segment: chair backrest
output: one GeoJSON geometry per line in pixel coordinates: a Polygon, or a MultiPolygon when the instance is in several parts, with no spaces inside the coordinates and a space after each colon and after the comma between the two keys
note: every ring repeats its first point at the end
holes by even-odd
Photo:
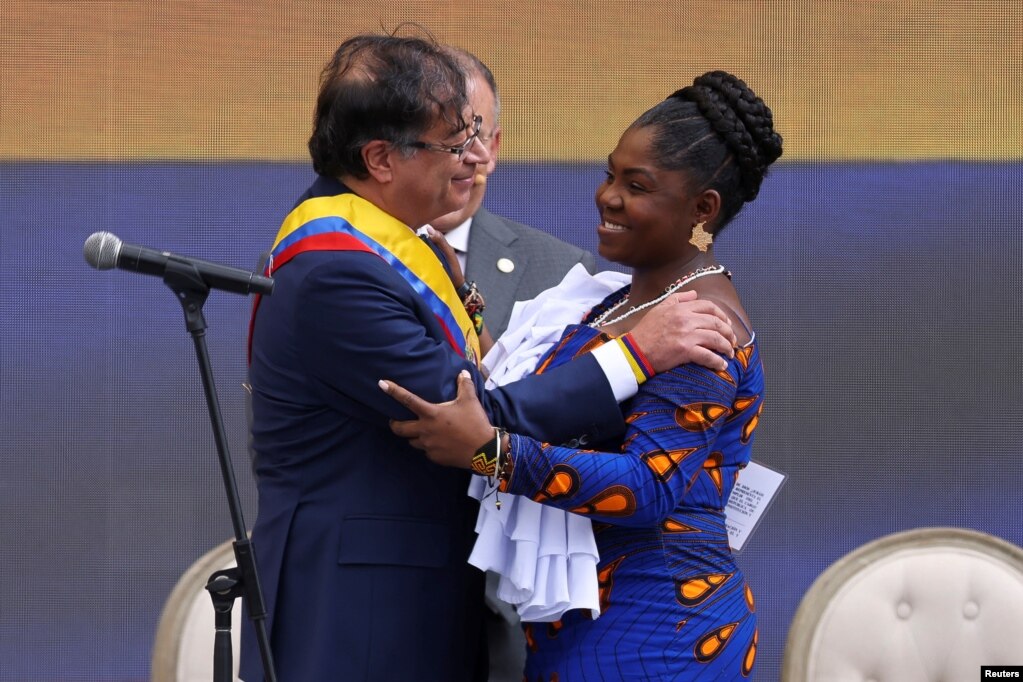
{"type": "MultiPolygon", "coordinates": [[[[232,540],[228,540],[205,554],[192,564],[181,577],[166,600],[157,629],[151,663],[151,682],[210,682],[213,678],[213,660],[215,625],[215,614],[211,597],[205,586],[213,572],[236,566],[232,540]]],[[[234,679],[238,680],[240,630],[241,620],[241,600],[237,600],[232,610],[232,643],[234,679]]]]}
{"type": "Polygon", "coordinates": [[[922,528],[889,535],[866,544],[838,560],[821,574],[804,596],[790,626],[782,664],[782,682],[938,682],[980,679],[981,665],[1020,665],[1023,661],[1023,549],[986,533],[954,528],[922,528]]]}

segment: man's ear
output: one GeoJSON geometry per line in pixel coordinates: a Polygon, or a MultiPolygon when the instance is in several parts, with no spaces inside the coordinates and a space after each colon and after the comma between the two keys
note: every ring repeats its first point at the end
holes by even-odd
{"type": "Polygon", "coordinates": [[[487,165],[486,172],[488,176],[495,170],[498,156],[501,145],[501,129],[499,125],[495,129],[489,142],[489,150],[491,159],[487,165]]]}
{"type": "Polygon", "coordinates": [[[491,151],[492,156],[496,157],[499,152],[501,145],[501,140],[502,130],[499,126],[494,129],[491,151]]]}
{"type": "Polygon", "coordinates": [[[362,147],[361,155],[368,172],[374,180],[382,184],[390,183],[393,179],[393,164],[394,156],[397,152],[390,143],[383,140],[373,140],[362,147]]]}

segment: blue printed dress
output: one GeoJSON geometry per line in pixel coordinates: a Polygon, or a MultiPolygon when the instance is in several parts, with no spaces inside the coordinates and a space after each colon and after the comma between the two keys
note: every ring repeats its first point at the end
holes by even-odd
{"type": "MultiPolygon", "coordinates": [[[[717,372],[691,364],[652,377],[624,406],[629,427],[620,450],[609,452],[551,445],[514,434],[511,438],[512,471],[506,491],[592,518],[600,559],[598,566],[601,614],[596,620],[581,610],[570,611],[558,622],[525,624],[528,655],[525,678],[526,682],[574,682],[584,680],[742,680],[750,677],[756,655],[757,633],[753,596],[730,551],[723,510],[739,472],[749,461],[753,435],[761,410],[764,386],[760,357],[755,340],[737,352],[725,371],[717,372]]],[[[537,373],[557,366],[608,341],[609,337],[584,323],[567,327],[559,342],[541,359],[537,373]]],[[[585,322],[622,298],[628,288],[611,295],[588,315],[585,322]]]]}

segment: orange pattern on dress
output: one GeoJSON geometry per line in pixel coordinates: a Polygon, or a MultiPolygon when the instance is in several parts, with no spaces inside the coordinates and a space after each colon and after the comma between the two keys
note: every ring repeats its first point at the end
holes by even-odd
{"type": "Polygon", "coordinates": [[[743,660],[741,672],[744,677],[749,677],[753,669],[756,657],[758,642],[758,630],[755,629],[752,640],[748,647],[743,660]]]}
{"type": "Polygon", "coordinates": [[[701,637],[696,643],[694,647],[694,653],[696,660],[702,663],[709,662],[718,656],[723,650],[729,639],[739,624],[735,622],[724,625],[713,630],[701,637]]]}
{"type": "Polygon", "coordinates": [[[611,594],[614,582],[614,573],[626,556],[621,556],[599,569],[597,574],[598,580],[600,612],[605,614],[611,603],[611,594]]]}
{"type": "Polygon", "coordinates": [[[579,513],[589,515],[613,516],[616,517],[633,515],[636,510],[635,493],[629,488],[622,485],[615,485],[607,488],[583,504],[568,510],[574,513],[579,513]]]}
{"type": "Polygon", "coordinates": [[[741,436],[741,443],[748,443],[752,436],[754,431],[758,424],[763,408],[763,403],[761,403],[755,414],[750,419],[747,423],[743,425],[741,436]]]}
{"type": "Polygon", "coordinates": [[[567,465],[561,464],[554,466],[540,490],[533,498],[536,502],[542,503],[546,501],[572,495],[579,489],[579,474],[575,469],[567,465]]]}
{"type": "Polygon", "coordinates": [[[700,448],[692,447],[694,448],[684,448],[667,451],[659,450],[646,453],[642,456],[643,461],[650,467],[662,482],[668,482],[674,474],[679,468],[683,460],[700,448]]]}
{"type": "Polygon", "coordinates": [[[715,373],[716,376],[730,385],[735,386],[736,382],[729,372],[727,368],[726,369],[717,371],[715,373]]]}
{"type": "Polygon", "coordinates": [[[751,613],[755,613],[755,606],[754,597],[752,591],[748,584],[744,584],[744,594],[747,605],[751,613]]]}
{"type": "Polygon", "coordinates": [[[692,526],[680,522],[669,517],[662,522],[661,527],[662,530],[667,533],[697,533],[702,531],[692,526]]]}
{"type": "Polygon", "coordinates": [[[684,580],[676,580],[676,599],[682,606],[689,607],[699,605],[720,589],[733,575],[732,573],[718,573],[698,576],[684,580]]]}
{"type": "Polygon", "coordinates": [[[550,365],[553,360],[558,356],[558,352],[566,346],[574,338],[576,331],[567,332],[557,345],[554,352],[550,353],[546,359],[537,367],[534,373],[537,374],[542,374],[550,365]]]}
{"type": "Polygon", "coordinates": [[[759,396],[738,396],[733,402],[733,410],[738,413],[743,411],[757,402],[759,396]]]}
{"type": "Polygon", "coordinates": [[[726,418],[731,414],[730,408],[721,404],[708,402],[698,402],[675,408],[675,422],[681,427],[691,432],[697,432],[709,430],[719,419],[726,418]]]}
{"type": "Polygon", "coordinates": [[[605,344],[610,338],[610,337],[602,333],[592,339],[581,346],[581,348],[576,352],[575,357],[579,357],[587,353],[591,352],[595,349],[605,344]]]}
{"type": "Polygon", "coordinates": [[[720,466],[721,467],[723,460],[723,456],[721,452],[712,452],[703,463],[703,470],[709,477],[714,484],[719,496],[723,496],[723,479],[720,466]]]}
{"type": "Polygon", "coordinates": [[[526,642],[527,650],[535,653],[538,649],[534,631],[534,623],[527,623],[523,626],[523,630],[526,642]]]}

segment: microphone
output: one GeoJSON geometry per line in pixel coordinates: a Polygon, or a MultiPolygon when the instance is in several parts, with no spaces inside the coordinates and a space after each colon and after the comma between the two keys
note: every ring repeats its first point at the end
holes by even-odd
{"type": "Polygon", "coordinates": [[[115,268],[163,277],[170,261],[193,268],[208,287],[245,295],[252,293],[271,295],[275,282],[270,278],[261,276],[249,271],[134,245],[126,244],[112,233],[101,231],[89,235],[84,245],[84,258],[91,266],[99,270],[115,268]]]}

